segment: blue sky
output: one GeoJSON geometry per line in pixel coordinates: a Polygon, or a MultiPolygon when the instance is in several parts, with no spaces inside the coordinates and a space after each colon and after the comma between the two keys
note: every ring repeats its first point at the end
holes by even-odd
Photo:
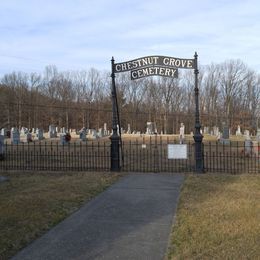
{"type": "Polygon", "coordinates": [[[222,62],[229,59],[241,59],[251,68],[260,73],[260,0],[224,1],[200,0],[196,1],[188,0],[130,0],[69,0],[0,0],[0,76],[14,71],[35,72],[43,72],[46,65],[56,65],[59,70],[78,70],[94,68],[102,70],[110,70],[110,60],[113,55],[117,63],[148,55],[162,55],[183,58],[192,58],[196,50],[199,56],[199,64],[204,65],[222,62]]]}

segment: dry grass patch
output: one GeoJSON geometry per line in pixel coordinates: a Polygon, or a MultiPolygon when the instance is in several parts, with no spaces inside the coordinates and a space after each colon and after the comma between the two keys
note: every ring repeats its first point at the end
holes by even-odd
{"type": "Polygon", "coordinates": [[[84,203],[92,198],[105,189],[117,180],[119,176],[115,174],[107,173],[48,173],[33,173],[5,174],[1,173],[1,175],[9,176],[11,180],[0,184],[0,259],[6,259],[14,254],[20,249],[58,223],[80,207],[84,203]]]}
{"type": "Polygon", "coordinates": [[[183,187],[178,208],[176,222],[173,230],[170,249],[168,254],[169,259],[260,259],[260,180],[260,176],[254,175],[242,175],[238,176],[230,175],[204,175],[196,176],[188,176],[183,187]]]}

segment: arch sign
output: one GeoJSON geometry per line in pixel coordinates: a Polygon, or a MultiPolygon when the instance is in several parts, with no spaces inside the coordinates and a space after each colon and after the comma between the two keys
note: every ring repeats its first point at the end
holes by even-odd
{"type": "Polygon", "coordinates": [[[176,78],[178,77],[178,68],[189,69],[195,69],[195,59],[187,59],[177,58],[165,56],[147,56],[143,57],[129,61],[119,63],[115,63],[113,69],[114,73],[118,73],[123,72],[130,71],[131,75],[131,79],[134,80],[149,76],[162,76],[176,78]]]}

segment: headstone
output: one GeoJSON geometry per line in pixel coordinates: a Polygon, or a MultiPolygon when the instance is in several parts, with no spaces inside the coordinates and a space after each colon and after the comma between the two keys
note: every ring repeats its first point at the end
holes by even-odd
{"type": "MultiPolygon", "coordinates": [[[[104,135],[103,129],[101,128],[100,127],[97,133],[97,136],[100,138],[102,138],[104,135]]],[[[122,132],[121,131],[121,133],[122,133],[122,132]]]]}
{"type": "Polygon", "coordinates": [[[95,129],[92,129],[92,131],[91,135],[93,139],[96,139],[98,137],[97,132],[95,129]]]}
{"type": "Polygon", "coordinates": [[[50,125],[49,128],[49,133],[48,131],[49,135],[49,138],[56,138],[57,136],[57,130],[56,132],[57,128],[54,127],[56,126],[50,125]]]}
{"type": "Polygon", "coordinates": [[[179,136],[179,140],[180,144],[183,144],[185,137],[185,127],[183,123],[181,123],[180,132],[179,136]]]}
{"type": "Polygon", "coordinates": [[[154,134],[157,134],[158,133],[156,123],[154,123],[154,134]]]}
{"type": "Polygon", "coordinates": [[[213,135],[215,136],[219,136],[220,132],[219,134],[219,128],[216,126],[214,126],[213,129],[213,135]]]}
{"type": "Polygon", "coordinates": [[[237,128],[236,132],[236,136],[241,136],[242,135],[240,125],[238,125],[237,128]]]}
{"type": "Polygon", "coordinates": [[[104,123],[104,136],[107,136],[108,135],[107,124],[108,123],[104,123]]]}
{"type": "Polygon", "coordinates": [[[127,129],[127,134],[131,134],[131,127],[129,123],[127,129]]]}
{"type": "Polygon", "coordinates": [[[226,126],[224,126],[223,129],[223,133],[222,138],[225,139],[229,139],[229,128],[226,126]]]}
{"type": "Polygon", "coordinates": [[[250,134],[249,130],[245,130],[244,132],[244,136],[246,140],[251,140],[250,135],[250,134]]]}
{"type": "Polygon", "coordinates": [[[67,144],[65,140],[65,136],[66,135],[62,134],[60,136],[60,144],[63,145],[67,144]]]}
{"type": "Polygon", "coordinates": [[[42,129],[38,129],[37,127],[36,132],[36,137],[39,141],[44,139],[43,132],[43,130],[42,129]]]}
{"type": "Polygon", "coordinates": [[[148,135],[152,135],[156,133],[157,133],[157,131],[156,124],[153,122],[147,122],[146,134],[148,135]]]}
{"type": "Polygon", "coordinates": [[[4,158],[4,150],[5,152],[4,148],[5,150],[4,143],[4,135],[0,135],[0,160],[3,160],[4,158]]]}
{"type": "Polygon", "coordinates": [[[87,131],[85,127],[84,127],[79,131],[80,139],[80,140],[85,141],[86,141],[86,135],[87,131]]]}
{"type": "Polygon", "coordinates": [[[1,135],[3,135],[5,137],[7,134],[7,130],[4,128],[2,128],[1,131],[1,135]]]}
{"type": "Polygon", "coordinates": [[[61,134],[60,137],[60,143],[61,145],[65,145],[69,143],[71,139],[71,137],[70,133],[64,133],[66,134],[61,134]]]}
{"type": "Polygon", "coordinates": [[[209,134],[209,127],[204,126],[203,133],[205,134],[209,134]]]}
{"type": "Polygon", "coordinates": [[[11,143],[14,144],[19,144],[20,142],[20,134],[18,129],[16,128],[12,128],[11,131],[11,143]]]}
{"type": "Polygon", "coordinates": [[[25,135],[29,132],[27,128],[23,127],[21,129],[21,135],[25,135]]]}
{"type": "Polygon", "coordinates": [[[26,135],[26,141],[29,142],[27,143],[32,142],[32,135],[29,131],[26,135]]]}
{"type": "Polygon", "coordinates": [[[220,140],[221,143],[225,145],[229,145],[230,144],[229,135],[229,128],[224,121],[222,124],[222,131],[223,129],[222,137],[219,139],[217,140],[220,140]]]}

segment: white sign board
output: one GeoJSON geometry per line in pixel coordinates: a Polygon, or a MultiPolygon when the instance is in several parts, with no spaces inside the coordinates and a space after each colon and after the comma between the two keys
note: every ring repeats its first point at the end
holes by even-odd
{"type": "Polygon", "coordinates": [[[168,159],[187,159],[187,144],[168,144],[168,159]]]}

